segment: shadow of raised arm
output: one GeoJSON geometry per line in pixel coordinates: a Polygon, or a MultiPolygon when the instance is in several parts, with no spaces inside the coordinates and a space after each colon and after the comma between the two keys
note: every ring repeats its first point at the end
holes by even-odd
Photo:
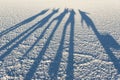
{"type": "Polygon", "coordinates": [[[120,46],[117,42],[112,36],[108,34],[104,34],[104,35],[99,32],[96,27],[94,23],[90,17],[86,15],[88,14],[84,12],[79,10],[79,12],[81,16],[81,22],[82,26],[84,21],[85,23],[88,27],[89,28],[91,28],[95,34],[99,41],[103,47],[106,53],[107,55],[108,53],[108,56],[111,60],[112,61],[114,66],[117,70],[118,74],[120,73],[120,62],[118,58],[116,57],[111,49],[112,48],[118,50],[120,49],[120,46]]]}

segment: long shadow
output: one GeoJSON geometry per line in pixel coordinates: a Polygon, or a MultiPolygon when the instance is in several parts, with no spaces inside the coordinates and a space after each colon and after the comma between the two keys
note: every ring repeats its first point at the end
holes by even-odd
{"type": "MultiPolygon", "coordinates": [[[[56,18],[52,20],[42,32],[35,42],[33,44],[26,52],[22,57],[21,60],[25,58],[34,47],[40,40],[41,38],[42,40],[42,38],[45,34],[45,33],[50,26],[54,21],[56,18]]],[[[67,8],[65,11],[67,12],[67,8]]],[[[60,14],[58,17],[61,16],[60,14]]],[[[63,11],[63,13],[64,13],[64,12],[63,11]]]]}
{"type": "Polygon", "coordinates": [[[99,32],[96,28],[95,24],[93,23],[92,18],[91,20],[89,16],[87,16],[87,13],[79,10],[79,12],[81,16],[82,17],[81,22],[83,25],[83,20],[87,25],[88,27],[92,28],[93,31],[96,35],[104,49],[113,63],[115,68],[117,69],[118,74],[120,74],[120,60],[118,60],[111,50],[111,48],[118,50],[120,50],[120,46],[116,41],[111,35],[107,34],[104,35],[99,32]]]}
{"type": "Polygon", "coordinates": [[[53,12],[41,20],[39,21],[28,29],[23,32],[20,34],[15,38],[10,41],[6,44],[1,47],[0,50],[0,51],[5,49],[9,46],[14,42],[17,40],[30,31],[36,28],[41,27],[41,25],[43,25],[57,12],[59,11],[57,10],[53,10],[53,12]]]}
{"type": "Polygon", "coordinates": [[[4,35],[20,27],[21,26],[26,24],[32,21],[38,17],[39,16],[44,14],[49,10],[47,9],[45,10],[44,10],[37,14],[27,19],[26,19],[23,21],[5,30],[1,32],[0,33],[0,38],[4,35]]]}
{"type": "MultiPolygon", "coordinates": [[[[56,80],[57,80],[57,76],[60,64],[61,60],[64,47],[64,44],[66,32],[68,25],[71,24],[71,27],[72,31],[71,32],[72,36],[73,36],[74,36],[73,33],[74,28],[73,30],[74,24],[74,12],[72,9],[70,12],[70,15],[66,23],[65,24],[62,34],[60,44],[55,57],[53,63],[52,61],[49,68],[49,72],[48,72],[50,76],[51,79],[56,80]]],[[[70,57],[74,57],[70,55],[69,57],[70,57]]],[[[73,48],[72,51],[70,52],[73,52],[73,48]]],[[[73,46],[71,43],[70,46],[72,45],[73,46]]],[[[74,37],[72,37],[70,37],[72,38],[74,37]]],[[[71,71],[70,73],[72,73],[71,71]]],[[[69,58],[69,59],[70,59],[71,58],[69,58]]],[[[72,59],[73,59],[74,58],[72,58],[72,59]]],[[[71,66],[71,65],[70,64],[70,66],[71,66]]],[[[69,74],[68,73],[68,75],[69,75],[69,74]]]]}
{"type": "Polygon", "coordinates": [[[0,48],[0,50],[2,50],[8,47],[8,46],[10,46],[13,42],[15,42],[16,40],[19,39],[21,36],[22,38],[17,42],[9,48],[7,49],[7,51],[3,54],[0,56],[0,60],[3,60],[5,56],[5,57],[11,53],[11,51],[15,48],[18,47],[19,44],[22,43],[23,41],[26,40],[26,38],[28,38],[36,30],[46,24],[53,15],[58,12],[58,9],[57,10],[54,10],[49,15],[42,19],[41,21],[40,21],[25,31],[9,42],[9,43],[8,43],[2,47],[0,48]],[[25,35],[24,37],[22,37],[23,35],[25,35]],[[26,35],[25,35],[26,34],[26,35]]]}
{"type": "MultiPolygon", "coordinates": [[[[64,17],[68,10],[66,8],[63,13],[61,13],[58,17],[54,18],[52,22],[56,20],[57,20],[57,22],[51,33],[43,47],[38,56],[35,60],[33,64],[26,75],[24,79],[25,80],[31,80],[38,67],[40,62],[41,62],[42,58],[46,51],[46,50],[48,47],[52,38],[53,38],[53,36],[55,33],[57,29],[64,17]]],[[[49,26],[50,26],[50,25],[49,24],[49,26]]]]}
{"type": "Polygon", "coordinates": [[[66,80],[73,80],[74,78],[74,73],[73,75],[74,71],[74,65],[73,67],[74,61],[73,62],[74,56],[74,54],[73,56],[74,52],[74,30],[75,18],[74,18],[76,13],[75,12],[74,10],[71,10],[71,13],[69,18],[66,24],[69,25],[70,24],[71,25],[70,32],[69,45],[69,52],[68,59],[67,64],[68,62],[66,69],[66,80]]]}

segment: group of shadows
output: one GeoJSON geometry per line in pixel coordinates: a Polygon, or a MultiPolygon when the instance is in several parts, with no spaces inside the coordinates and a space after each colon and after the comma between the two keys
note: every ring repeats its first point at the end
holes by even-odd
{"type": "MultiPolygon", "coordinates": [[[[50,74],[51,79],[57,79],[57,76],[60,64],[62,57],[63,47],[65,39],[66,32],[67,28],[69,25],[70,23],[70,32],[69,43],[69,47],[68,54],[69,52],[68,58],[66,70],[66,80],[73,80],[74,78],[74,65],[73,67],[74,61],[73,62],[74,55],[73,57],[74,49],[74,33],[75,15],[76,14],[75,11],[73,9],[69,10],[68,9],[64,9],[64,11],[59,15],[51,20],[50,22],[40,34],[36,41],[32,44],[32,45],[26,52],[22,57],[21,60],[29,54],[29,53],[40,40],[41,39],[42,39],[45,34],[47,30],[54,21],[57,21],[54,28],[52,30],[46,42],[43,47],[34,61],[34,63],[32,65],[24,78],[24,80],[31,80],[38,67],[40,62],[41,62],[42,58],[42,57],[45,53],[50,43],[50,42],[59,26],[61,22],[67,13],[69,13],[69,16],[65,24],[64,25],[63,30],[61,36],[60,44],[56,53],[56,55],[54,59],[50,64],[48,72],[49,76],[50,74]]],[[[111,50],[111,48],[113,48],[117,50],[120,50],[120,46],[112,36],[108,34],[102,34],[97,30],[95,25],[91,18],[86,14],[89,14],[80,10],[78,10],[80,14],[81,18],[81,23],[85,22],[89,29],[90,28],[91,28],[95,34],[101,44],[106,52],[106,53],[109,57],[113,63],[114,65],[114,66],[118,72],[118,75],[120,72],[120,60],[117,59],[111,50]]],[[[19,34],[19,35],[1,47],[0,46],[0,51],[7,49],[4,53],[0,55],[0,61],[3,61],[5,57],[6,57],[11,53],[14,48],[18,47],[20,43],[21,43],[31,35],[34,31],[43,26],[49,21],[51,17],[59,11],[59,9],[58,9],[51,10],[53,11],[41,20],[39,21],[28,29],[19,34]],[[17,42],[14,44],[12,43],[17,42]]],[[[0,38],[4,35],[5,35],[14,30],[20,27],[21,26],[26,24],[37,18],[39,16],[44,14],[49,10],[47,9],[46,9],[35,15],[13,26],[5,30],[0,32],[0,38]]]]}

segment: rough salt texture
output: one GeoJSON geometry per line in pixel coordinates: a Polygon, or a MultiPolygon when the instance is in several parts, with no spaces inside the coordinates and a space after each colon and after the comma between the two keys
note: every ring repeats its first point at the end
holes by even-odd
{"type": "Polygon", "coordinates": [[[120,21],[120,5],[119,0],[99,0],[101,1],[95,0],[59,0],[61,1],[55,0],[10,0],[11,1],[5,0],[0,0],[0,80],[9,80],[7,79],[21,80],[40,79],[40,80],[44,79],[51,80],[49,79],[58,80],[69,80],[73,79],[78,80],[82,79],[85,80],[119,80],[120,78],[120,21]]]}

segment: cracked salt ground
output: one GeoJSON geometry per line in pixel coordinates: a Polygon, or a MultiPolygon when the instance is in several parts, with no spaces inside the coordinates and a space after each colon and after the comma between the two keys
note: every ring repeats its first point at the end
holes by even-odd
{"type": "Polygon", "coordinates": [[[33,0],[23,0],[19,1],[15,0],[0,0],[0,80],[6,80],[10,79],[19,80],[34,80],[38,79],[42,80],[46,79],[47,80],[79,80],[83,79],[84,80],[88,79],[93,80],[97,80],[101,79],[106,80],[120,80],[120,35],[119,37],[120,31],[119,23],[120,15],[120,5],[119,0],[113,1],[115,0],[91,0],[93,1],[87,0],[82,1],[78,0],[75,1],[71,0],[59,0],[61,1],[53,0],[37,0],[39,1],[33,0]]]}

